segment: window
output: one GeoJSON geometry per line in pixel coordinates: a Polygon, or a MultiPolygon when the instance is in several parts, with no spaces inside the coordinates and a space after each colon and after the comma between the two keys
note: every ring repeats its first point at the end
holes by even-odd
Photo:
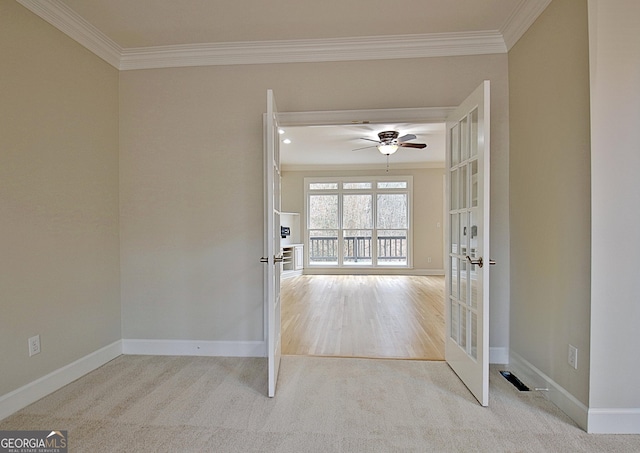
{"type": "Polygon", "coordinates": [[[411,199],[412,177],[396,177],[390,178],[374,177],[352,178],[305,178],[306,210],[307,227],[306,232],[309,266],[342,267],[410,267],[410,251],[411,199]]]}

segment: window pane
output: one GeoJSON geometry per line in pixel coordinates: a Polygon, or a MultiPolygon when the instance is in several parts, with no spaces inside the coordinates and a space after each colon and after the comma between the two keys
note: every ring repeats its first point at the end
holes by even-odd
{"type": "Polygon", "coordinates": [[[338,228],[338,195],[311,195],[309,198],[309,229],[334,229],[338,228]]]}
{"type": "Polygon", "coordinates": [[[361,195],[343,195],[343,228],[348,229],[369,229],[373,227],[372,222],[372,195],[368,194],[361,195]]]}
{"type": "Polygon", "coordinates": [[[372,265],[372,230],[343,230],[343,260],[344,264],[372,265]]]}
{"type": "Polygon", "coordinates": [[[461,151],[461,162],[469,158],[469,120],[467,116],[460,122],[461,128],[461,139],[460,143],[461,151]]]}
{"type": "Polygon", "coordinates": [[[338,183],[310,183],[309,186],[309,190],[337,190],[338,188],[338,183]]]}
{"type": "Polygon", "coordinates": [[[450,137],[451,147],[450,151],[451,153],[450,158],[451,166],[457,165],[460,161],[460,140],[459,133],[460,133],[458,124],[454,125],[450,131],[450,137]]]}
{"type": "Polygon", "coordinates": [[[460,173],[459,175],[460,179],[459,184],[460,182],[460,208],[468,208],[468,202],[467,177],[468,179],[467,172],[467,166],[465,163],[460,169],[460,173]]]}
{"type": "Polygon", "coordinates": [[[407,265],[407,230],[378,230],[377,253],[378,264],[387,266],[390,265],[395,265],[402,266],[407,265]]]}
{"type": "Polygon", "coordinates": [[[478,346],[477,337],[477,332],[478,318],[476,313],[471,312],[471,323],[470,328],[471,344],[471,348],[470,355],[475,359],[477,359],[478,346]]]}
{"type": "Polygon", "coordinates": [[[451,191],[450,200],[450,209],[455,210],[459,208],[459,175],[458,168],[450,171],[450,187],[451,191]]]}
{"type": "Polygon", "coordinates": [[[459,214],[450,214],[450,232],[451,248],[450,252],[454,254],[458,254],[460,249],[459,247],[460,237],[459,233],[460,229],[460,225],[459,214]]]}
{"type": "Polygon", "coordinates": [[[310,264],[329,264],[336,265],[338,262],[338,230],[309,230],[309,243],[308,247],[309,251],[309,260],[310,264]]]}
{"type": "Polygon", "coordinates": [[[471,138],[470,149],[470,156],[476,156],[478,151],[478,112],[477,107],[470,115],[471,121],[470,140],[471,138]]]}
{"type": "Polygon", "coordinates": [[[450,257],[451,267],[450,271],[451,279],[451,289],[450,287],[452,297],[457,298],[458,296],[458,283],[459,279],[458,274],[458,267],[459,258],[455,257],[450,257]]]}
{"type": "Polygon", "coordinates": [[[450,300],[451,320],[451,327],[450,338],[458,344],[459,344],[459,306],[457,302],[453,300],[450,300]]]}
{"type": "Polygon", "coordinates": [[[406,189],[407,187],[407,182],[378,182],[377,184],[377,188],[380,189],[406,189]]]}
{"type": "Polygon", "coordinates": [[[471,188],[471,207],[478,207],[478,160],[473,160],[471,167],[471,182],[470,180],[471,188]]]}
{"type": "Polygon", "coordinates": [[[372,187],[372,183],[370,182],[361,182],[359,183],[343,183],[343,189],[371,189],[372,187]]]}
{"type": "MultiPolygon", "coordinates": [[[[470,256],[475,260],[479,259],[478,248],[478,240],[477,236],[478,232],[477,221],[477,209],[472,209],[469,214],[470,222],[470,233],[469,237],[470,247],[470,256]]],[[[474,265],[470,267],[470,292],[469,303],[473,308],[477,307],[478,299],[479,295],[477,289],[477,275],[478,267],[474,265]]]]}
{"type": "Polygon", "coordinates": [[[466,351],[468,352],[467,339],[467,311],[465,307],[461,305],[460,310],[460,315],[459,326],[460,340],[458,344],[466,351]]]}
{"type": "Polygon", "coordinates": [[[469,266],[466,260],[460,260],[459,285],[459,299],[462,304],[467,304],[468,300],[468,284],[469,266]]]}
{"type": "Polygon", "coordinates": [[[404,229],[408,228],[408,219],[407,196],[406,194],[378,194],[377,199],[377,229],[404,229]]]}

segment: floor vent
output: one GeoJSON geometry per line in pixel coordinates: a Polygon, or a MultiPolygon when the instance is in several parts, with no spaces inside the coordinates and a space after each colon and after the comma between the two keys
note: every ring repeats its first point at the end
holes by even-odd
{"type": "Polygon", "coordinates": [[[508,371],[500,371],[501,375],[506,379],[520,391],[530,391],[530,388],[528,387],[521,381],[515,375],[508,371]]]}

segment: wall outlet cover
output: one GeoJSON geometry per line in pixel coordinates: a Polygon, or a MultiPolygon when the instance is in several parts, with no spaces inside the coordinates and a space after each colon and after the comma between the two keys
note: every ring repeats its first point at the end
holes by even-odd
{"type": "Polygon", "coordinates": [[[38,354],[41,352],[40,343],[40,337],[41,336],[38,335],[31,337],[28,339],[29,349],[29,355],[30,357],[34,355],[38,354]]]}

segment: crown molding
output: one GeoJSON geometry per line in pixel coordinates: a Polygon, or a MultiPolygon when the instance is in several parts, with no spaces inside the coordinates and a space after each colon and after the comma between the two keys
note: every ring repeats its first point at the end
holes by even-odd
{"type": "Polygon", "coordinates": [[[67,35],[105,61],[118,69],[123,49],[112,40],[66,5],[58,0],[15,0],[20,4],[67,35]]]}
{"type": "Polygon", "coordinates": [[[413,35],[402,35],[350,38],[222,43],[165,46],[141,48],[129,48],[123,50],[120,67],[123,70],[197,66],[255,64],[292,63],[373,60],[506,53],[506,47],[499,31],[480,32],[448,33],[413,35]]]}
{"type": "Polygon", "coordinates": [[[506,53],[518,40],[552,0],[522,0],[500,30],[475,32],[380,36],[372,37],[250,42],[212,43],[134,48],[123,48],[79,15],[60,0],[15,0],[20,4],[58,29],[119,70],[128,70],[196,66],[252,64],[294,63],[438,57],[506,53]]]}
{"type": "Polygon", "coordinates": [[[500,31],[508,52],[524,34],[551,2],[553,0],[522,0],[516,8],[501,27],[500,31]]]}

